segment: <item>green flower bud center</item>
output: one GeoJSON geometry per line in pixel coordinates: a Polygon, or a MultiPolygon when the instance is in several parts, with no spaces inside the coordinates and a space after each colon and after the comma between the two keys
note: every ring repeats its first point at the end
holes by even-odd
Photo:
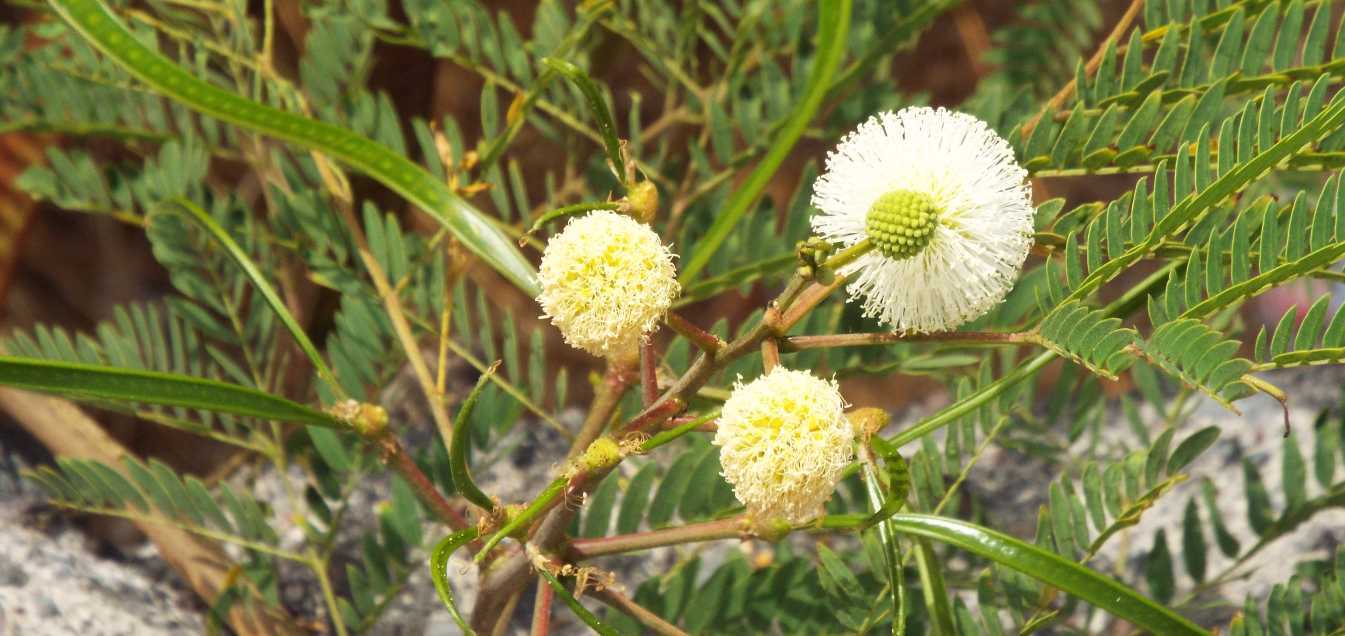
{"type": "Polygon", "coordinates": [[[886,257],[898,260],[914,256],[929,243],[939,222],[939,209],[932,197],[924,193],[906,190],[895,190],[882,195],[872,205],[866,217],[866,232],[876,249],[886,257]]]}

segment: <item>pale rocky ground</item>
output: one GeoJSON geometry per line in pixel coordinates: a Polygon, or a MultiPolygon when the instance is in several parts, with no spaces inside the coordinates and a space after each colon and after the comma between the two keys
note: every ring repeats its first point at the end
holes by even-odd
{"type": "Polygon", "coordinates": [[[41,511],[38,496],[27,489],[19,490],[10,473],[0,475],[0,636],[65,636],[70,634],[120,636],[152,636],[201,633],[203,629],[200,611],[192,595],[158,558],[153,546],[145,545],[131,554],[110,554],[57,514],[41,511]]]}
{"type": "MultiPolygon", "coordinates": [[[[0,635],[201,634],[200,606],[146,545],[127,554],[99,545],[58,515],[45,510],[34,490],[16,484],[12,464],[0,473],[0,635]]],[[[1221,487],[1225,521],[1244,546],[1251,544],[1243,497],[1239,458],[1244,454],[1258,464],[1275,505],[1283,505],[1280,471],[1282,418],[1278,403],[1256,396],[1239,404],[1245,414],[1238,416],[1209,401],[1202,402],[1177,432],[1176,441],[1209,424],[1222,427],[1220,440],[1187,470],[1194,476],[1209,476],[1221,487]]],[[[967,483],[977,496],[996,504],[989,512],[996,526],[1019,534],[1030,533],[1032,517],[1043,500],[1049,474],[1046,466],[1014,452],[990,450],[967,483]]],[[[1252,576],[1231,582],[1222,589],[1223,598],[1239,602],[1247,594],[1265,595],[1271,585],[1286,581],[1299,561],[1325,557],[1345,536],[1345,511],[1330,509],[1271,546],[1247,566],[1252,576]]],[[[565,449],[564,440],[543,428],[520,425],[508,436],[511,449],[477,476],[483,488],[508,500],[519,501],[546,479],[565,449]]],[[[1130,572],[1139,572],[1156,528],[1166,527],[1170,545],[1179,564],[1181,520],[1187,500],[1197,491],[1197,478],[1181,485],[1146,514],[1141,524],[1111,542],[1094,564],[1104,568],[1122,559],[1130,572]]],[[[1345,370],[1317,369],[1276,373],[1267,377],[1291,394],[1292,422],[1303,454],[1311,460],[1312,424],[1321,409],[1338,407],[1345,370]]],[[[447,636],[459,632],[447,613],[438,606],[427,572],[418,571],[374,634],[447,636]]],[[[674,555],[668,549],[644,558],[617,560],[618,575],[632,586],[667,567],[674,555]]],[[[314,590],[298,574],[283,594],[291,608],[312,608],[314,590]]],[[[1119,421],[1103,434],[1104,443],[1135,445],[1130,429],[1119,421]]],[[[365,510],[386,496],[386,481],[372,479],[360,497],[366,500],[365,510]]],[[[464,607],[471,607],[474,572],[458,578],[455,589],[464,607]]],[[[260,495],[279,490],[276,477],[261,475],[247,481],[260,495]]],[[[583,633],[564,611],[558,611],[555,633],[583,633]]],[[[1217,573],[1229,562],[1212,548],[1208,572],[1217,573]]],[[[509,632],[526,633],[528,609],[523,609],[509,632]]],[[[704,557],[737,548],[733,542],[725,542],[704,557]]],[[[1207,618],[1223,621],[1232,610],[1214,610],[1207,618]]],[[[1178,589],[1191,584],[1178,564],[1178,589]]],[[[1310,473],[1309,496],[1321,491],[1310,473]]],[[[462,572],[467,561],[461,557],[450,567],[462,572]]],[[[280,528],[287,541],[299,537],[280,528]]],[[[916,412],[938,408],[932,403],[916,412]]]]}

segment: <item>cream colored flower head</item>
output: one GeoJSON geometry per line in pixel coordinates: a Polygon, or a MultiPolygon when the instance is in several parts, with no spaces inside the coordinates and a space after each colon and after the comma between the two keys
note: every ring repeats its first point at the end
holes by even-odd
{"type": "Polygon", "coordinates": [[[848,247],[868,238],[875,248],[840,271],[851,279],[850,298],[863,298],[865,316],[874,317],[900,332],[948,331],[983,315],[1004,299],[1016,281],[1030,247],[1034,210],[1025,170],[1017,164],[1009,144],[982,121],[970,115],[926,107],[913,107],[873,116],[845,138],[827,158],[826,169],[816,182],[811,203],[821,212],[811,220],[814,230],[830,241],[848,247]]]}
{"type": "Polygon", "coordinates": [[[820,515],[826,502],[853,456],[853,426],[843,412],[846,405],[834,380],[822,380],[807,372],[777,368],[747,384],[738,383],[722,409],[713,443],[720,447],[723,475],[752,516],[764,521],[779,519],[795,524],[804,523],[820,515]]]}
{"type": "Polygon", "coordinates": [[[651,228],[629,217],[610,211],[594,211],[569,222],[563,231],[548,240],[539,268],[540,294],[537,299],[545,314],[561,332],[567,343],[600,357],[625,360],[636,357],[641,340],[654,329],[680,291],[671,252],[651,228]]]}

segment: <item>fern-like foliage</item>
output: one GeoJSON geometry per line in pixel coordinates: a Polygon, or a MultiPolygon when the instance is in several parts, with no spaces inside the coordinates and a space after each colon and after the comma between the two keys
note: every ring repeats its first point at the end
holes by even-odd
{"type": "MultiPolygon", "coordinates": [[[[1089,77],[1081,60],[1075,74],[1075,105],[1059,113],[1049,112],[1022,142],[1021,154],[1028,159],[1028,170],[1147,171],[1147,166],[1183,155],[1182,150],[1197,141],[1206,123],[1219,132],[1218,122],[1229,98],[1261,91],[1263,104],[1280,97],[1291,107],[1288,111],[1254,113],[1259,134],[1277,137],[1300,106],[1320,105],[1327,87],[1321,83],[1343,54],[1338,30],[1328,53],[1330,13],[1300,0],[1286,3],[1236,2],[1214,13],[1192,12],[1190,3],[1174,4],[1169,12],[1164,3],[1146,3],[1145,31],[1133,30],[1126,42],[1111,42],[1100,57],[1096,72],[1089,77]],[[1300,40],[1299,32],[1306,18],[1311,22],[1306,40],[1300,40]],[[1304,81],[1312,86],[1303,102],[1304,81]]],[[[1333,135],[1318,146],[1291,159],[1296,163],[1330,163],[1343,138],[1333,135]]],[[[1221,134],[1219,148],[1231,148],[1221,134]]]]}
{"type": "Polygon", "coordinates": [[[119,468],[90,460],[60,460],[60,471],[47,467],[37,469],[32,476],[58,504],[81,510],[116,514],[138,518],[156,518],[197,528],[205,533],[220,536],[241,545],[275,546],[279,541],[278,534],[254,499],[241,495],[229,486],[219,486],[216,493],[195,477],[180,478],[170,467],[156,460],[146,464],[128,457],[119,468]]]}
{"type": "Polygon", "coordinates": [[[1299,315],[1297,306],[1289,308],[1281,317],[1271,331],[1264,326],[1258,331],[1254,344],[1254,354],[1258,369],[1269,369],[1335,363],[1345,359],[1345,316],[1339,308],[1327,323],[1327,314],[1332,304],[1332,297],[1328,294],[1320,297],[1303,313],[1295,331],[1295,322],[1299,315]]]}
{"type": "Polygon", "coordinates": [[[1249,393],[1251,388],[1241,379],[1253,366],[1252,362],[1235,355],[1241,346],[1238,341],[1226,338],[1219,332],[1196,320],[1184,319],[1161,324],[1147,341],[1138,347],[1144,358],[1191,388],[1197,389],[1225,407],[1235,411],[1232,401],[1249,393]]]}
{"type": "Polygon", "coordinates": [[[1044,344],[1049,348],[1096,373],[1110,379],[1116,379],[1116,373],[1123,370],[1133,358],[1128,348],[1135,343],[1138,336],[1134,330],[1120,327],[1122,321],[1118,318],[1106,316],[1102,311],[1091,308],[1077,301],[1070,301],[1059,306],[1047,313],[1038,326],[1038,332],[1044,344]]]}
{"type": "Polygon", "coordinates": [[[1226,633],[1238,636],[1266,633],[1299,633],[1319,636],[1338,633],[1345,624],[1345,556],[1345,552],[1337,550],[1333,559],[1319,567],[1318,584],[1310,586],[1303,579],[1295,578],[1286,583],[1276,584],[1265,598],[1265,613],[1261,609],[1263,602],[1257,598],[1248,597],[1239,615],[1228,624],[1226,633]]]}
{"type": "MultiPolygon", "coordinates": [[[[9,354],[39,358],[158,371],[221,379],[246,375],[237,361],[212,343],[213,337],[200,331],[193,321],[164,306],[134,304],[117,308],[110,320],[97,326],[91,334],[73,334],[59,327],[36,326],[31,333],[17,331],[5,340],[4,347],[9,354]]],[[[100,407],[126,412],[168,426],[247,448],[261,448],[268,443],[248,418],[184,408],[143,405],[131,408],[111,403],[99,403],[100,407]]]]}

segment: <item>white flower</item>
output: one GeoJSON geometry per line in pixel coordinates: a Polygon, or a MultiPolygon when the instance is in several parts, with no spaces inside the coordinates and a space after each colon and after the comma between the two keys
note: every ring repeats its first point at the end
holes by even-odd
{"type": "Polygon", "coordinates": [[[571,220],[562,231],[547,242],[539,268],[539,280],[542,290],[537,299],[545,314],[561,332],[567,343],[601,357],[627,359],[634,357],[644,336],[653,330],[680,291],[672,254],[652,228],[626,216],[610,211],[594,211],[582,217],[571,220]]]}
{"type": "Polygon", "coordinates": [[[747,384],[736,384],[719,417],[714,444],[720,446],[722,473],[750,514],[762,520],[781,519],[796,524],[805,522],[819,515],[853,455],[854,428],[842,411],[846,405],[835,382],[820,379],[807,372],[777,368],[747,384]]]}
{"type": "Polygon", "coordinates": [[[814,229],[826,239],[848,247],[870,237],[876,247],[840,271],[850,277],[849,295],[864,298],[864,313],[904,333],[951,330],[986,313],[1001,301],[1013,286],[1030,247],[1034,210],[1025,170],[1017,164],[1008,143],[976,117],[939,108],[915,107],[874,115],[843,139],[827,159],[825,172],[816,181],[811,203],[822,212],[811,220],[814,229]]]}

